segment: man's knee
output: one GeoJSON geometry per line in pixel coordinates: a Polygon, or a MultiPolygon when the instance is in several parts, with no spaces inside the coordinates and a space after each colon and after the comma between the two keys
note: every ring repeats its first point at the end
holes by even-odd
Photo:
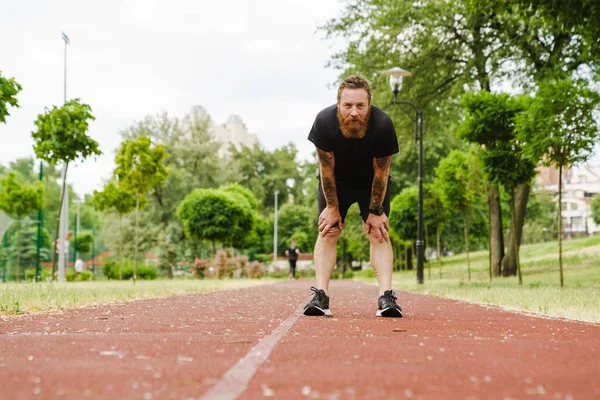
{"type": "Polygon", "coordinates": [[[325,235],[325,236],[320,235],[323,240],[337,242],[337,241],[341,234],[341,231],[337,225],[328,230],[328,231],[325,235]]]}

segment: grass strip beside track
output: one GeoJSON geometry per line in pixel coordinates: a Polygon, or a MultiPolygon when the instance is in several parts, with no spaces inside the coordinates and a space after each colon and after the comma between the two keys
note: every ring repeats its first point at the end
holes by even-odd
{"type": "MultiPolygon", "coordinates": [[[[558,242],[523,245],[521,249],[521,266],[524,286],[520,288],[517,277],[494,277],[490,282],[488,266],[488,251],[478,251],[470,254],[471,266],[471,281],[468,280],[466,258],[465,254],[442,258],[441,277],[437,260],[431,260],[431,276],[426,263],[424,272],[425,284],[416,284],[416,271],[407,271],[395,272],[393,276],[393,289],[402,290],[498,306],[505,309],[539,314],[545,316],[572,319],[600,324],[600,245],[600,237],[573,239],[564,241],[563,266],[565,287],[560,287],[558,255],[558,242]]],[[[376,280],[371,277],[363,277],[360,272],[355,279],[376,284],[376,280]]]]}
{"type": "Polygon", "coordinates": [[[240,288],[267,284],[277,282],[273,279],[236,279],[234,280],[173,280],[137,281],[135,285],[130,281],[100,281],[57,283],[4,283],[0,285],[0,316],[40,312],[121,302],[142,299],[164,297],[201,292],[240,288]]]}

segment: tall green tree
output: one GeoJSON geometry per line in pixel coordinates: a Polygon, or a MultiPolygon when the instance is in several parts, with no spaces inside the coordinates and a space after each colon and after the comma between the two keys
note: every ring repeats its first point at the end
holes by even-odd
{"type": "MultiPolygon", "coordinates": [[[[123,215],[127,214],[136,208],[136,197],[130,192],[121,187],[118,182],[112,180],[106,183],[105,183],[103,191],[94,191],[94,203],[100,211],[106,211],[113,210],[119,215],[119,229],[118,252],[117,256],[119,260],[119,280],[122,280],[123,255],[122,250],[123,237],[122,220],[123,215]]],[[[142,205],[146,199],[142,198],[142,205]]]]}
{"type": "Polygon", "coordinates": [[[472,280],[471,279],[468,232],[467,213],[468,209],[475,201],[479,192],[477,174],[474,174],[473,165],[471,160],[472,154],[457,150],[453,150],[446,158],[441,161],[436,171],[436,182],[441,191],[441,198],[446,208],[453,210],[459,210],[462,216],[463,222],[463,230],[467,260],[468,280],[472,280]]]}
{"type": "Polygon", "coordinates": [[[136,274],[138,258],[139,218],[139,213],[143,198],[148,190],[162,186],[168,175],[168,171],[164,166],[163,161],[167,154],[164,145],[153,145],[149,137],[145,136],[141,136],[131,140],[125,140],[122,144],[115,158],[116,168],[113,175],[119,180],[119,184],[126,190],[135,195],[136,203],[136,225],[133,280],[134,284],[137,278],[136,274]]]}
{"type": "Polygon", "coordinates": [[[19,182],[16,173],[12,171],[0,179],[0,210],[2,210],[8,215],[16,219],[19,234],[17,238],[16,276],[17,282],[20,278],[21,233],[21,223],[22,219],[33,211],[43,206],[44,187],[41,183],[29,184],[19,182]]]}
{"type": "MultiPolygon", "coordinates": [[[[34,143],[33,148],[37,157],[51,164],[64,163],[64,173],[59,206],[59,210],[62,209],[66,187],[67,172],[69,164],[77,160],[84,160],[90,156],[102,154],[98,143],[87,135],[89,121],[96,120],[91,113],[91,107],[78,99],[74,99],[67,102],[61,107],[46,108],[44,114],[39,114],[35,123],[37,130],[32,133],[34,143]]],[[[60,211],[56,220],[56,228],[53,257],[53,276],[55,271],[56,251],[59,231],[60,217],[60,211]]]]}
{"type": "Polygon", "coordinates": [[[8,111],[8,106],[15,107],[19,107],[18,101],[16,96],[22,89],[21,85],[16,82],[14,78],[6,78],[2,76],[2,71],[0,71],[0,123],[6,123],[6,117],[10,115],[8,111]]]}
{"type": "MultiPolygon", "coordinates": [[[[522,220],[516,221],[516,189],[519,185],[528,184],[535,175],[535,164],[529,159],[524,157],[521,146],[515,137],[515,119],[517,115],[525,110],[527,105],[523,99],[502,93],[494,94],[485,91],[476,93],[467,93],[461,101],[465,109],[465,119],[458,132],[458,136],[462,139],[480,145],[481,157],[486,179],[492,185],[499,185],[503,187],[510,193],[512,201],[511,214],[511,227],[509,237],[509,250],[507,256],[503,256],[504,243],[494,243],[494,237],[490,238],[491,246],[498,246],[502,250],[490,252],[490,268],[494,276],[499,276],[502,272],[506,276],[518,274],[521,282],[521,276],[518,258],[522,230],[515,227],[524,225],[522,220]]],[[[488,193],[488,203],[492,197],[497,193],[488,193]]],[[[496,231],[498,227],[490,226],[490,232],[496,231]]],[[[518,217],[524,219],[525,213],[521,212],[518,217]]],[[[490,217],[490,225],[497,221],[490,217]]]]}
{"type": "Polygon", "coordinates": [[[558,196],[558,213],[559,265],[561,288],[564,284],[562,253],[562,177],[564,168],[570,167],[577,163],[588,160],[593,153],[594,145],[598,142],[599,130],[598,123],[594,117],[600,104],[600,94],[589,88],[587,81],[583,80],[562,79],[545,81],[540,87],[527,113],[518,116],[516,128],[519,141],[524,144],[524,153],[534,162],[541,161],[544,166],[556,165],[559,171],[558,196]]]}

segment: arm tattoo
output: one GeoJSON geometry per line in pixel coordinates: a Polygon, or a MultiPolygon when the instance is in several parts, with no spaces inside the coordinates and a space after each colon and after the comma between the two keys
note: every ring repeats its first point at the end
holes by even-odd
{"type": "Polygon", "coordinates": [[[318,148],[316,148],[319,160],[320,163],[322,167],[327,168],[333,169],[334,161],[334,157],[333,152],[326,152],[318,148]]]}
{"type": "Polygon", "coordinates": [[[321,175],[322,183],[322,187],[325,198],[328,206],[338,206],[337,192],[336,190],[335,179],[331,177],[321,175]]]}
{"type": "Polygon", "coordinates": [[[389,170],[391,162],[392,156],[386,156],[388,157],[374,158],[373,160],[374,176],[372,186],[370,208],[375,208],[382,205],[386,194],[389,170]]]}
{"type": "Polygon", "coordinates": [[[388,170],[391,163],[392,156],[386,156],[388,157],[374,158],[374,165],[373,165],[375,170],[388,170]]]}
{"type": "Polygon", "coordinates": [[[370,208],[375,208],[380,206],[383,204],[384,198],[386,192],[387,184],[387,176],[384,181],[382,177],[375,175],[373,180],[371,197],[370,208]]]}
{"type": "Polygon", "coordinates": [[[338,200],[334,172],[335,160],[333,152],[326,152],[318,148],[316,148],[320,164],[320,172],[322,189],[328,206],[338,206],[338,200]]]}

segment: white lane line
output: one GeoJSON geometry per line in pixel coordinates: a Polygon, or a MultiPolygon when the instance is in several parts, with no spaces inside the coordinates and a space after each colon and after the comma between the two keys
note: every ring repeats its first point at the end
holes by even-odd
{"type": "Polygon", "coordinates": [[[208,392],[201,397],[200,400],[217,399],[221,400],[230,399],[234,400],[246,389],[247,385],[254,375],[259,366],[266,360],[275,346],[287,333],[302,313],[303,307],[302,305],[289,318],[285,320],[269,335],[261,339],[247,354],[225,373],[220,381],[208,392]]]}

